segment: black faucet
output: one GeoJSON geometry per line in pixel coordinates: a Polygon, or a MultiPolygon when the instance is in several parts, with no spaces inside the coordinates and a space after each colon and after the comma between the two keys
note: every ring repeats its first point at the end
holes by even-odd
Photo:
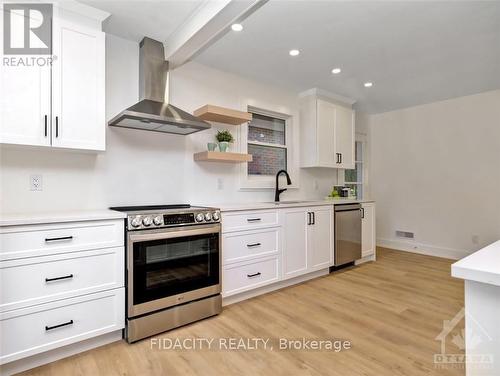
{"type": "Polygon", "coordinates": [[[275,202],[279,202],[280,200],[280,194],[288,189],[285,188],[283,189],[279,189],[279,175],[283,173],[284,173],[287,179],[287,185],[291,185],[292,183],[289,175],[286,170],[281,170],[277,172],[276,177],[275,196],[275,202]]]}

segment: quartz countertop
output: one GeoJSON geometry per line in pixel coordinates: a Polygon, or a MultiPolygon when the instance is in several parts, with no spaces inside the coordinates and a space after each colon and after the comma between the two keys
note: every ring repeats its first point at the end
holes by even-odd
{"type": "Polygon", "coordinates": [[[374,202],[373,200],[365,199],[360,199],[339,198],[337,199],[311,200],[294,200],[286,201],[288,200],[281,201],[278,205],[274,202],[238,203],[223,203],[210,205],[208,206],[220,208],[222,212],[249,210],[274,209],[280,208],[303,207],[329,205],[335,205],[353,203],[363,203],[374,202]]]}
{"type": "Polygon", "coordinates": [[[499,240],[464,258],[454,263],[451,268],[453,277],[489,284],[493,285],[500,286],[500,240],[499,240]]]}
{"type": "Polygon", "coordinates": [[[125,218],[127,214],[120,212],[107,209],[101,210],[64,211],[45,212],[23,213],[0,213],[0,226],[30,225],[35,224],[57,223],[66,222],[89,221],[96,220],[119,219],[125,218]]]}

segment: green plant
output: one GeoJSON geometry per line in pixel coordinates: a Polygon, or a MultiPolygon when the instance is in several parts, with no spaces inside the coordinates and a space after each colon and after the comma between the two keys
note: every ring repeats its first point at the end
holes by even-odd
{"type": "Polygon", "coordinates": [[[218,142],[228,142],[230,143],[234,141],[234,139],[231,133],[227,130],[221,130],[223,131],[218,131],[215,137],[218,142]]]}

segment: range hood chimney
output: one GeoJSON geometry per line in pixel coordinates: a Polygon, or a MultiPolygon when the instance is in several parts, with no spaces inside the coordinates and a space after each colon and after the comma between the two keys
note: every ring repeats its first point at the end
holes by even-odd
{"type": "Polygon", "coordinates": [[[162,43],[146,37],[140,43],[139,80],[140,102],[124,110],[107,123],[112,126],[186,135],[192,133],[211,128],[210,124],[174,106],[169,103],[169,67],[164,55],[164,48],[162,43]]]}

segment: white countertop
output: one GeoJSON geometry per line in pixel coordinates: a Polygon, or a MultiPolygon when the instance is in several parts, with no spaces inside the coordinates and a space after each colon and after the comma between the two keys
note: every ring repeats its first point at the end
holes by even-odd
{"type": "Polygon", "coordinates": [[[474,253],[454,263],[451,268],[453,277],[500,286],[500,241],[497,241],[474,253]]]}
{"type": "Polygon", "coordinates": [[[212,207],[220,208],[222,212],[234,211],[249,210],[271,209],[295,207],[305,207],[327,205],[335,205],[353,203],[361,203],[374,202],[373,200],[363,199],[363,200],[343,198],[338,199],[310,200],[298,200],[282,201],[278,206],[275,202],[239,203],[225,203],[210,205],[212,207]]]}
{"type": "Polygon", "coordinates": [[[127,214],[120,212],[107,209],[101,210],[64,211],[54,212],[26,213],[0,213],[0,226],[28,225],[33,224],[40,224],[65,222],[88,221],[95,220],[118,219],[125,218],[127,214]]]}

